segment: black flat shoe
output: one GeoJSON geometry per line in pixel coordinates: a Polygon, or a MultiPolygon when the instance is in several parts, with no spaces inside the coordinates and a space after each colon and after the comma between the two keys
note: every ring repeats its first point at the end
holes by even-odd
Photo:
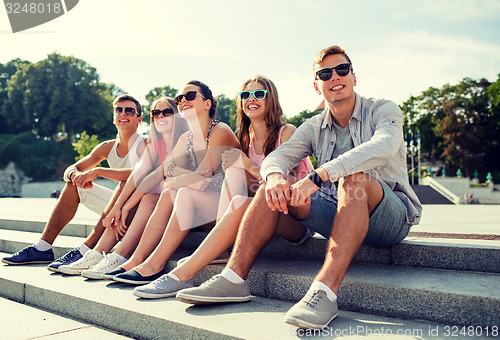
{"type": "Polygon", "coordinates": [[[143,276],[133,269],[132,270],[124,272],[120,274],[113,276],[113,280],[120,282],[136,285],[143,285],[151,282],[155,280],[164,274],[162,270],[160,272],[153,275],[147,276],[143,276]]]}
{"type": "Polygon", "coordinates": [[[127,271],[121,267],[119,267],[111,271],[103,273],[101,277],[103,279],[109,280],[113,280],[113,277],[118,274],[124,273],[127,271]]]}

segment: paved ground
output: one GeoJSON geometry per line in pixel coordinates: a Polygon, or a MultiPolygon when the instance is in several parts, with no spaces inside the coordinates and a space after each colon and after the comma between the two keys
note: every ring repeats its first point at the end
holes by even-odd
{"type": "MultiPolygon", "coordinates": [[[[413,227],[411,232],[459,234],[500,235],[500,205],[424,205],[423,215],[420,224],[413,227]]],[[[53,208],[56,203],[56,199],[50,198],[0,198],[0,219],[19,219],[37,221],[47,221],[53,208]]],[[[98,215],[81,205],[73,221],[74,223],[90,224],[95,223],[98,219],[98,215]]]]}
{"type": "Polygon", "coordinates": [[[0,317],[3,325],[8,325],[8,327],[2,327],[0,334],[0,338],[13,340],[18,339],[38,339],[42,338],[61,339],[67,338],[78,339],[131,339],[123,336],[104,330],[92,325],[86,324],[29,306],[2,298],[0,298],[0,317]]]}

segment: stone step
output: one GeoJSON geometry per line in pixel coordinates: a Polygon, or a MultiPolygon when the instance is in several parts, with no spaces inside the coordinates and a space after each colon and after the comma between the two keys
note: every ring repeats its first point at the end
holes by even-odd
{"type": "MultiPolygon", "coordinates": [[[[456,325],[470,325],[491,326],[500,325],[500,274],[455,271],[374,264],[352,263],[348,270],[339,292],[339,305],[341,309],[365,313],[403,318],[428,320],[456,325]]],[[[274,299],[289,301],[298,301],[306,292],[316,274],[321,267],[323,261],[316,259],[300,259],[260,256],[254,265],[249,275],[250,288],[253,295],[274,299]]],[[[223,265],[208,265],[195,278],[195,284],[200,284],[222,270],[223,265]]],[[[174,267],[177,259],[189,255],[190,251],[186,249],[179,249],[165,267],[167,272],[174,267]]],[[[40,280],[48,275],[48,271],[44,270],[42,275],[33,279],[40,280]]],[[[16,271],[9,268],[30,267],[24,266],[6,266],[2,269],[16,271]]]]}
{"type": "MultiPolygon", "coordinates": [[[[420,320],[412,320],[364,314],[341,310],[337,318],[324,330],[315,332],[297,329],[284,323],[283,315],[294,303],[261,297],[255,297],[248,303],[205,306],[193,306],[182,303],[173,298],[153,300],[138,299],[130,293],[133,287],[114,282],[86,280],[80,277],[51,274],[41,265],[32,266],[4,266],[0,271],[0,295],[19,302],[104,328],[131,337],[145,339],[171,338],[238,339],[278,339],[301,338],[308,336],[331,338],[343,336],[369,336],[392,335],[396,338],[421,339],[443,338],[453,332],[468,331],[468,329],[453,323],[448,325],[420,320]]],[[[491,336],[492,328],[476,327],[472,330],[477,337],[491,336]]]]}
{"type": "MultiPolygon", "coordinates": [[[[352,262],[403,266],[485,272],[500,273],[500,240],[456,239],[409,237],[399,244],[385,248],[376,248],[362,245],[352,262]]],[[[311,259],[324,259],[327,242],[323,237],[317,235],[299,246],[293,245],[276,236],[263,250],[262,254],[270,256],[311,259]]],[[[10,253],[14,252],[37,241],[40,236],[40,232],[17,231],[26,223],[24,230],[31,230],[28,226],[33,225],[32,221],[19,221],[10,225],[19,227],[4,229],[2,223],[6,220],[0,220],[0,251],[10,253]]],[[[59,235],[54,244],[54,252],[57,258],[67,251],[83,243],[83,237],[59,235]]],[[[206,232],[191,232],[181,245],[182,248],[194,249],[201,243],[206,235],[206,232]]],[[[85,226],[73,224],[69,226],[77,230],[85,226]]]]}
{"type": "Polygon", "coordinates": [[[65,317],[23,304],[9,300],[4,298],[0,298],[0,317],[3,325],[8,325],[8,327],[2,327],[1,335],[2,339],[33,339],[49,337],[63,337],[76,339],[115,340],[123,340],[131,338],[111,332],[95,326],[70,319],[65,317]]]}
{"type": "MultiPolygon", "coordinates": [[[[10,219],[0,218],[0,229],[21,231],[32,232],[41,234],[45,228],[46,222],[42,221],[30,220],[10,219]]],[[[83,237],[87,237],[93,229],[95,225],[91,223],[87,224],[83,223],[75,223],[70,223],[62,230],[60,235],[67,236],[83,237]]]]}

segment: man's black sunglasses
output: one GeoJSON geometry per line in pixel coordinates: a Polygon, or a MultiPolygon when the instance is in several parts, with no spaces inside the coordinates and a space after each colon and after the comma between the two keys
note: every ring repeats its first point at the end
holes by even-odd
{"type": "Polygon", "coordinates": [[[124,107],[120,107],[116,106],[118,107],[114,107],[114,113],[117,115],[122,114],[120,113],[125,112],[126,115],[131,117],[135,115],[136,113],[136,109],[132,107],[128,107],[122,108],[124,107]]]}
{"type": "Polygon", "coordinates": [[[151,113],[154,118],[156,118],[161,114],[164,116],[162,117],[167,117],[172,115],[174,114],[174,110],[171,108],[167,108],[163,110],[156,109],[152,110],[151,109],[151,113]]]}
{"type": "Polygon", "coordinates": [[[340,76],[342,77],[347,75],[351,69],[351,64],[347,63],[343,63],[331,68],[325,68],[320,70],[316,72],[316,77],[323,81],[326,81],[330,79],[333,75],[333,69],[340,76]]]}

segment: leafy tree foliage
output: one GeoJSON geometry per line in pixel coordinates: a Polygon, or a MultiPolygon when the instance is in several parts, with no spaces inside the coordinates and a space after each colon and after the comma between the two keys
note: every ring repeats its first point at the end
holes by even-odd
{"type": "Polygon", "coordinates": [[[79,155],[75,157],[76,162],[77,161],[88,155],[99,143],[98,136],[96,135],[89,136],[86,131],[85,131],[81,133],[80,138],[76,142],[72,144],[75,150],[78,154],[79,155]]]}
{"type": "Polygon", "coordinates": [[[217,113],[216,118],[221,121],[229,125],[234,132],[236,129],[236,98],[231,99],[222,94],[217,97],[217,113]]]}
{"type": "Polygon", "coordinates": [[[161,96],[165,96],[173,98],[175,98],[176,94],[177,94],[178,90],[174,88],[167,85],[166,86],[160,87],[156,87],[149,91],[147,95],[145,96],[147,103],[146,105],[142,105],[143,107],[143,122],[149,122],[150,120],[150,114],[151,106],[154,100],[159,97],[161,96]]]}
{"type": "Polygon", "coordinates": [[[496,89],[485,79],[475,80],[465,77],[459,84],[453,85],[446,84],[440,89],[431,87],[419,96],[408,99],[402,106],[405,122],[404,128],[407,139],[420,133],[421,139],[421,148],[423,157],[441,159],[452,169],[461,168],[467,177],[472,177],[473,170],[492,171],[500,167],[492,159],[494,152],[498,152],[500,112],[495,115],[491,99],[498,95],[500,97],[500,85],[496,89]]]}
{"type": "Polygon", "coordinates": [[[55,140],[62,135],[66,135],[69,143],[74,135],[86,130],[92,134],[96,134],[103,138],[107,138],[115,134],[115,129],[112,124],[112,93],[106,85],[99,82],[99,77],[96,70],[84,61],[76,58],[53,53],[43,60],[34,64],[20,62],[15,73],[11,76],[7,83],[7,93],[8,97],[2,104],[1,115],[5,120],[11,132],[33,131],[36,136],[55,140]]]}
{"type": "Polygon", "coordinates": [[[304,110],[298,114],[288,119],[288,123],[292,124],[296,127],[298,127],[308,119],[319,113],[320,112],[314,111],[304,110]]]}
{"type": "Polygon", "coordinates": [[[9,162],[13,162],[23,171],[25,175],[36,180],[51,180],[55,179],[59,162],[62,155],[60,144],[50,140],[40,140],[31,132],[25,132],[17,135],[0,135],[0,168],[4,168],[9,162]]]}

